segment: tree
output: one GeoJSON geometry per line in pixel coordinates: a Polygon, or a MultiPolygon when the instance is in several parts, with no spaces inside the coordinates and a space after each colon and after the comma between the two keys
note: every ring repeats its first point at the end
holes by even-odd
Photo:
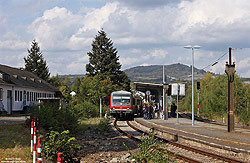
{"type": "Polygon", "coordinates": [[[119,69],[121,69],[121,65],[119,62],[119,56],[117,56],[117,49],[113,47],[113,44],[111,39],[107,37],[106,33],[102,30],[97,32],[99,33],[98,34],[92,44],[92,52],[88,52],[87,54],[89,57],[89,64],[86,65],[86,69],[88,77],[89,76],[94,76],[101,73],[102,79],[104,79],[108,76],[113,83],[119,86],[123,87],[123,89],[128,90],[130,89],[130,82],[127,76],[124,72],[119,69]]]}
{"type": "Polygon", "coordinates": [[[76,77],[76,78],[73,85],[71,86],[71,90],[75,92],[77,93],[75,94],[79,94],[80,90],[81,81],[80,77],[76,77]]]}
{"type": "Polygon", "coordinates": [[[49,83],[54,86],[58,88],[62,85],[62,80],[60,79],[58,73],[56,76],[52,76],[49,80],[49,83]]]}
{"type": "MultiPolygon", "coordinates": [[[[201,81],[201,86],[199,98],[200,102],[199,101],[200,107],[200,115],[204,116],[211,119],[218,118],[220,119],[227,116],[227,98],[228,94],[227,89],[227,75],[217,75],[216,77],[212,77],[210,73],[207,73],[201,81]]],[[[235,75],[234,80],[234,99],[235,101],[234,110],[237,122],[241,122],[245,125],[249,125],[250,123],[250,86],[243,83],[238,75],[235,75]]],[[[191,85],[187,87],[184,105],[186,109],[190,110],[191,106],[191,85]]],[[[194,90],[195,94],[195,105],[194,107],[197,111],[197,96],[196,89],[194,90]]]]}
{"type": "Polygon", "coordinates": [[[102,76],[98,74],[99,75],[97,75],[93,77],[89,77],[82,79],[80,87],[80,91],[79,94],[81,94],[77,97],[81,98],[81,101],[89,101],[93,104],[98,105],[99,103],[99,99],[102,98],[103,100],[104,105],[108,105],[111,92],[115,90],[117,88],[114,88],[115,86],[112,82],[109,77],[106,78],[101,80],[102,76]]]}
{"type": "Polygon", "coordinates": [[[70,91],[71,93],[69,86],[65,85],[64,85],[59,88],[59,89],[62,94],[63,97],[67,104],[68,103],[69,103],[71,99],[70,91]]]}
{"type": "Polygon", "coordinates": [[[42,53],[40,52],[40,48],[37,43],[36,40],[33,40],[31,47],[31,48],[26,51],[28,51],[28,55],[27,58],[24,58],[25,64],[25,70],[29,71],[33,73],[39,77],[46,81],[49,81],[49,77],[50,75],[48,67],[46,62],[43,57],[42,53]]]}

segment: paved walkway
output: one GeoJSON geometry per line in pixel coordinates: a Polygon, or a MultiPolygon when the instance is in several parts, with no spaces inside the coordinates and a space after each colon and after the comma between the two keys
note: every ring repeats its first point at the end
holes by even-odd
{"type": "Polygon", "coordinates": [[[185,136],[190,135],[194,138],[202,139],[205,141],[209,141],[226,146],[231,146],[235,148],[244,149],[250,152],[250,129],[236,128],[234,132],[227,132],[227,126],[218,125],[195,121],[193,127],[191,119],[179,118],[179,123],[177,123],[177,119],[175,118],[170,118],[167,120],[157,119],[145,120],[141,118],[138,120],[153,124],[167,129],[171,131],[176,134],[185,136]]]}
{"type": "Polygon", "coordinates": [[[0,116],[0,125],[2,124],[6,124],[21,123],[25,123],[26,119],[28,116],[0,116]]]}

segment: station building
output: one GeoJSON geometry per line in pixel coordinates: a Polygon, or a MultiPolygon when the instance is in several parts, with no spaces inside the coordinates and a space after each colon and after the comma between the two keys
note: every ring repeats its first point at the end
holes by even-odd
{"type": "Polygon", "coordinates": [[[59,91],[57,88],[51,85],[31,72],[27,71],[22,68],[19,69],[0,64],[0,111],[5,111],[9,114],[12,114],[12,112],[28,111],[29,110],[31,106],[39,104],[38,103],[38,99],[41,98],[55,98],[59,91]]]}

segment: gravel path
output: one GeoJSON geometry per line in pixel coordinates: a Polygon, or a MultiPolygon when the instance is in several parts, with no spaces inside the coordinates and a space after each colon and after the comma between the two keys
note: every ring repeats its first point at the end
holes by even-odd
{"type": "Polygon", "coordinates": [[[122,144],[125,143],[128,147],[132,153],[136,151],[137,147],[137,143],[120,134],[116,129],[112,128],[108,133],[102,134],[95,129],[90,128],[90,129],[85,132],[85,133],[75,138],[79,141],[77,142],[84,148],[78,153],[82,156],[81,161],[81,163],[86,163],[107,162],[131,162],[131,158],[129,153],[125,146],[122,144]]]}

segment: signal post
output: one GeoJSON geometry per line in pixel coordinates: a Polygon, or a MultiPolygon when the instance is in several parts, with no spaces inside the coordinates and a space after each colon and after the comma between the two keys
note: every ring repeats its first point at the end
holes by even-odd
{"type": "Polygon", "coordinates": [[[227,75],[228,79],[228,106],[227,110],[228,114],[228,132],[234,131],[234,81],[235,67],[235,63],[231,64],[231,49],[233,48],[229,48],[229,62],[230,63],[226,62],[226,67],[225,71],[227,75]]]}

